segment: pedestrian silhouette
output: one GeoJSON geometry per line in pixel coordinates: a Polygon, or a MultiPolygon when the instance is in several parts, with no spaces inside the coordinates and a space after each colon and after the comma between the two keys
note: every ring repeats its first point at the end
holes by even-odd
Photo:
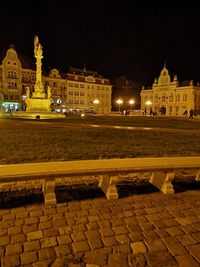
{"type": "Polygon", "coordinates": [[[189,119],[193,119],[194,115],[194,112],[192,108],[191,107],[190,112],[189,119]]]}

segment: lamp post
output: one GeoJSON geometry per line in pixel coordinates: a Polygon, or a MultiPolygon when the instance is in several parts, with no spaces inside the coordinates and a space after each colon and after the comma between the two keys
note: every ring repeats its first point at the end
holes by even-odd
{"type": "Polygon", "coordinates": [[[97,99],[96,98],[93,102],[93,103],[96,107],[95,109],[97,113],[97,106],[99,104],[99,100],[97,99]]]}
{"type": "Polygon", "coordinates": [[[115,102],[119,105],[119,114],[120,112],[120,105],[123,104],[123,100],[119,99],[115,102]]]}
{"type": "Polygon", "coordinates": [[[131,114],[132,112],[132,107],[135,102],[132,98],[130,101],[129,99],[129,103],[131,107],[131,114]]]}
{"type": "Polygon", "coordinates": [[[152,103],[150,100],[148,100],[146,101],[147,111],[149,111],[149,108],[152,103]]]}

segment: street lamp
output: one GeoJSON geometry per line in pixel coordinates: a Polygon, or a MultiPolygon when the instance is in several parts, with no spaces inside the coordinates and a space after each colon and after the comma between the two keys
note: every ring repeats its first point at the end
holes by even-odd
{"type": "MultiPolygon", "coordinates": [[[[99,105],[99,100],[97,99],[96,98],[93,102],[93,103],[97,108],[98,103],[99,105]]],[[[95,107],[96,113],[97,111],[95,107]]]]}
{"type": "Polygon", "coordinates": [[[135,102],[132,98],[130,101],[129,99],[129,103],[131,106],[131,114],[132,112],[132,107],[135,102]]]}
{"type": "Polygon", "coordinates": [[[123,100],[119,99],[115,102],[119,105],[119,114],[120,112],[120,105],[123,104],[123,100]]]}
{"type": "Polygon", "coordinates": [[[146,105],[148,108],[147,108],[149,112],[149,107],[149,106],[153,103],[149,100],[147,100],[146,103],[146,105]]]}

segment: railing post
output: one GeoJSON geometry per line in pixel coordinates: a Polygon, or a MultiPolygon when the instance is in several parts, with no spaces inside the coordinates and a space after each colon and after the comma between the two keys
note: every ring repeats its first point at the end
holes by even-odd
{"type": "Polygon", "coordinates": [[[43,191],[45,203],[47,205],[55,204],[57,203],[55,191],[55,179],[45,179],[44,182],[43,187],[43,191]]]}
{"type": "Polygon", "coordinates": [[[107,199],[118,199],[118,194],[116,185],[118,181],[118,175],[101,175],[100,181],[98,186],[99,186],[106,195],[107,199]]]}
{"type": "Polygon", "coordinates": [[[171,183],[174,179],[175,173],[171,172],[165,173],[167,172],[158,171],[154,171],[150,179],[150,183],[151,183],[159,189],[165,194],[175,193],[174,192],[174,191],[172,183],[171,183]]]}
{"type": "Polygon", "coordinates": [[[196,176],[195,180],[198,181],[200,181],[200,170],[198,170],[196,176]]]}

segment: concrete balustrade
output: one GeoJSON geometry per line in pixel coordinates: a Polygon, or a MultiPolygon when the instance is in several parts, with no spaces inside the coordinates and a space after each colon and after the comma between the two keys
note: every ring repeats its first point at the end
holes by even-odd
{"type": "Polygon", "coordinates": [[[55,204],[56,202],[55,188],[59,179],[59,183],[63,178],[63,185],[64,185],[67,177],[82,177],[84,182],[84,176],[97,176],[99,181],[99,186],[106,195],[107,199],[118,199],[117,184],[120,180],[120,175],[138,172],[138,173],[151,172],[150,182],[166,194],[174,193],[172,182],[175,177],[175,172],[179,170],[186,170],[196,172],[195,180],[200,182],[200,157],[163,157],[161,158],[143,158],[111,159],[91,160],[77,161],[55,162],[17,164],[11,165],[0,165],[0,192],[4,191],[4,188],[12,182],[12,187],[14,186],[20,189],[20,185],[28,181],[30,188],[31,181],[34,189],[34,181],[41,181],[45,202],[45,204],[55,204]]]}

